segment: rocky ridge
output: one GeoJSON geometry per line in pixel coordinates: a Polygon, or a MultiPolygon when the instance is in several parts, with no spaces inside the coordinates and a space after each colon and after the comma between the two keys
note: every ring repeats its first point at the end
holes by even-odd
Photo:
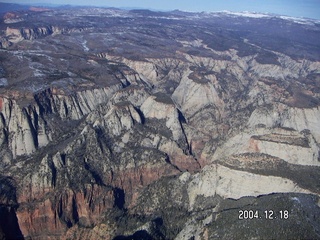
{"type": "MultiPolygon", "coordinates": [[[[1,226],[0,235],[6,238],[99,239],[180,239],[201,238],[205,239],[275,237],[316,238],[320,235],[319,222],[316,217],[319,212],[319,155],[320,131],[318,126],[319,112],[319,91],[318,86],[320,62],[312,57],[306,59],[275,50],[270,50],[268,45],[256,46],[257,37],[251,36],[245,42],[242,37],[226,38],[227,31],[215,36],[214,16],[203,16],[210,25],[198,21],[199,25],[211,30],[210,38],[190,23],[195,20],[192,15],[183,17],[174,13],[157,18],[151,18],[146,12],[80,8],[73,12],[67,9],[53,10],[64,19],[79,18],[70,29],[83,29],[79,31],[64,31],[55,34],[53,28],[18,28],[6,26],[5,38],[13,44],[1,52],[0,79],[6,79],[6,84],[0,88],[0,165],[0,211],[11,219],[5,228],[15,229],[11,234],[1,226]],[[266,219],[239,220],[239,210],[255,209],[264,217],[264,210],[290,211],[290,221],[275,220],[272,224],[275,230],[265,229],[266,219]],[[165,20],[169,29],[184,28],[193,30],[179,36],[160,27],[165,20]],[[221,36],[231,41],[233,47],[217,45],[221,36]],[[289,225],[296,225],[303,221],[303,226],[292,231],[287,231],[289,225]],[[153,26],[141,25],[146,13],[153,26]],[[127,18],[136,19],[139,23],[130,23],[127,18]],[[99,24],[107,18],[109,25],[99,24]],[[11,66],[18,63],[22,66],[18,69],[11,66]],[[180,20],[171,21],[172,14],[180,20]]],[[[32,16],[51,22],[54,15],[50,12],[40,12],[32,16]]],[[[301,25],[297,31],[307,31],[301,25]]],[[[26,25],[34,22],[31,16],[26,25]]]]}

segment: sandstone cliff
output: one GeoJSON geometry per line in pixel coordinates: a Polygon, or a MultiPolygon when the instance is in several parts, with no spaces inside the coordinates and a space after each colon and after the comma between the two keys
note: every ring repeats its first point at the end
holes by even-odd
{"type": "Polygon", "coordinates": [[[232,17],[225,13],[185,13],[177,11],[169,13],[92,8],[62,9],[49,11],[36,11],[24,18],[23,22],[0,23],[3,30],[1,37],[0,64],[0,238],[63,239],[225,239],[287,238],[318,239],[320,230],[319,216],[320,146],[319,108],[320,102],[318,41],[317,25],[298,25],[276,17],[249,21],[242,17],[232,17]],[[238,212],[250,209],[259,213],[259,217],[240,221],[238,212]],[[251,22],[272,28],[272,34],[257,27],[251,22]],[[276,32],[280,23],[289,31],[276,32]],[[271,220],[268,210],[272,210],[275,218],[271,220]],[[292,45],[282,39],[294,39],[292,45]],[[275,40],[266,42],[261,34],[267,38],[275,40]],[[308,33],[309,39],[300,36],[308,33]]]}

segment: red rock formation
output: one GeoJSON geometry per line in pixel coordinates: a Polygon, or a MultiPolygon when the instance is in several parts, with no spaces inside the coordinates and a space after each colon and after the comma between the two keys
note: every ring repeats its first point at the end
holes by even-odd
{"type": "Polygon", "coordinates": [[[51,10],[47,8],[35,7],[30,7],[29,10],[35,12],[44,12],[51,11],[51,10]]]}
{"type": "Polygon", "coordinates": [[[256,152],[259,153],[260,151],[258,144],[259,144],[259,141],[253,138],[250,138],[248,150],[252,152],[256,152]]]}
{"type": "Polygon", "coordinates": [[[179,173],[179,171],[171,165],[167,164],[168,165],[161,166],[155,167],[157,166],[152,167],[142,166],[137,168],[127,169],[120,170],[114,173],[112,184],[117,187],[124,190],[125,198],[124,200],[126,207],[130,207],[134,206],[136,200],[139,195],[139,190],[162,177],[175,175],[179,173]]]}
{"type": "Polygon", "coordinates": [[[193,156],[181,155],[176,155],[171,156],[172,161],[170,161],[182,171],[187,171],[193,173],[199,171],[201,167],[199,163],[199,162],[196,161],[193,156]]]}
{"type": "Polygon", "coordinates": [[[25,196],[21,196],[18,200],[20,203],[20,207],[17,213],[20,229],[25,237],[29,236],[46,237],[63,236],[68,228],[78,223],[84,226],[90,227],[99,223],[102,213],[114,206],[115,199],[113,189],[99,186],[95,184],[93,185],[86,185],[86,189],[76,191],[69,189],[67,189],[60,193],[58,193],[54,196],[47,194],[35,196],[34,198],[26,198],[25,196]]]}
{"type": "Polygon", "coordinates": [[[21,17],[21,14],[16,12],[7,12],[3,17],[4,20],[11,19],[16,19],[21,17]]]}

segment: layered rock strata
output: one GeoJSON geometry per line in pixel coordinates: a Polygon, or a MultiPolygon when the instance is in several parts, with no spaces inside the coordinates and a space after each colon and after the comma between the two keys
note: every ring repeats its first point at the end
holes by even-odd
{"type": "Polygon", "coordinates": [[[319,194],[320,102],[318,41],[318,25],[301,25],[280,18],[252,19],[230,16],[225,13],[184,13],[177,11],[170,13],[91,8],[63,9],[49,11],[36,11],[26,17],[23,22],[2,23],[1,45],[0,59],[0,238],[61,239],[246,239],[262,238],[319,238],[319,194]],[[258,211],[259,217],[240,221],[239,211],[258,211]],[[287,31],[277,32],[278,26],[286,27],[287,31]],[[269,210],[277,217],[271,220],[269,210]],[[263,33],[257,25],[265,26],[263,33]],[[290,44],[282,39],[291,39],[290,44]]]}

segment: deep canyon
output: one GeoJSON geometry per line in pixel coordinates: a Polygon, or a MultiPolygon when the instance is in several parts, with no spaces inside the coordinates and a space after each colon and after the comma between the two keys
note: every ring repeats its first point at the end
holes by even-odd
{"type": "Polygon", "coordinates": [[[69,7],[46,9],[34,8],[4,13],[0,26],[0,239],[249,239],[319,239],[320,233],[320,21],[288,18],[275,15],[241,15],[228,12],[207,13],[159,12],[144,10],[124,10],[109,8],[69,7]],[[260,214],[246,219],[239,219],[241,210],[260,214]],[[273,211],[272,217],[264,211],[273,211]]]}

